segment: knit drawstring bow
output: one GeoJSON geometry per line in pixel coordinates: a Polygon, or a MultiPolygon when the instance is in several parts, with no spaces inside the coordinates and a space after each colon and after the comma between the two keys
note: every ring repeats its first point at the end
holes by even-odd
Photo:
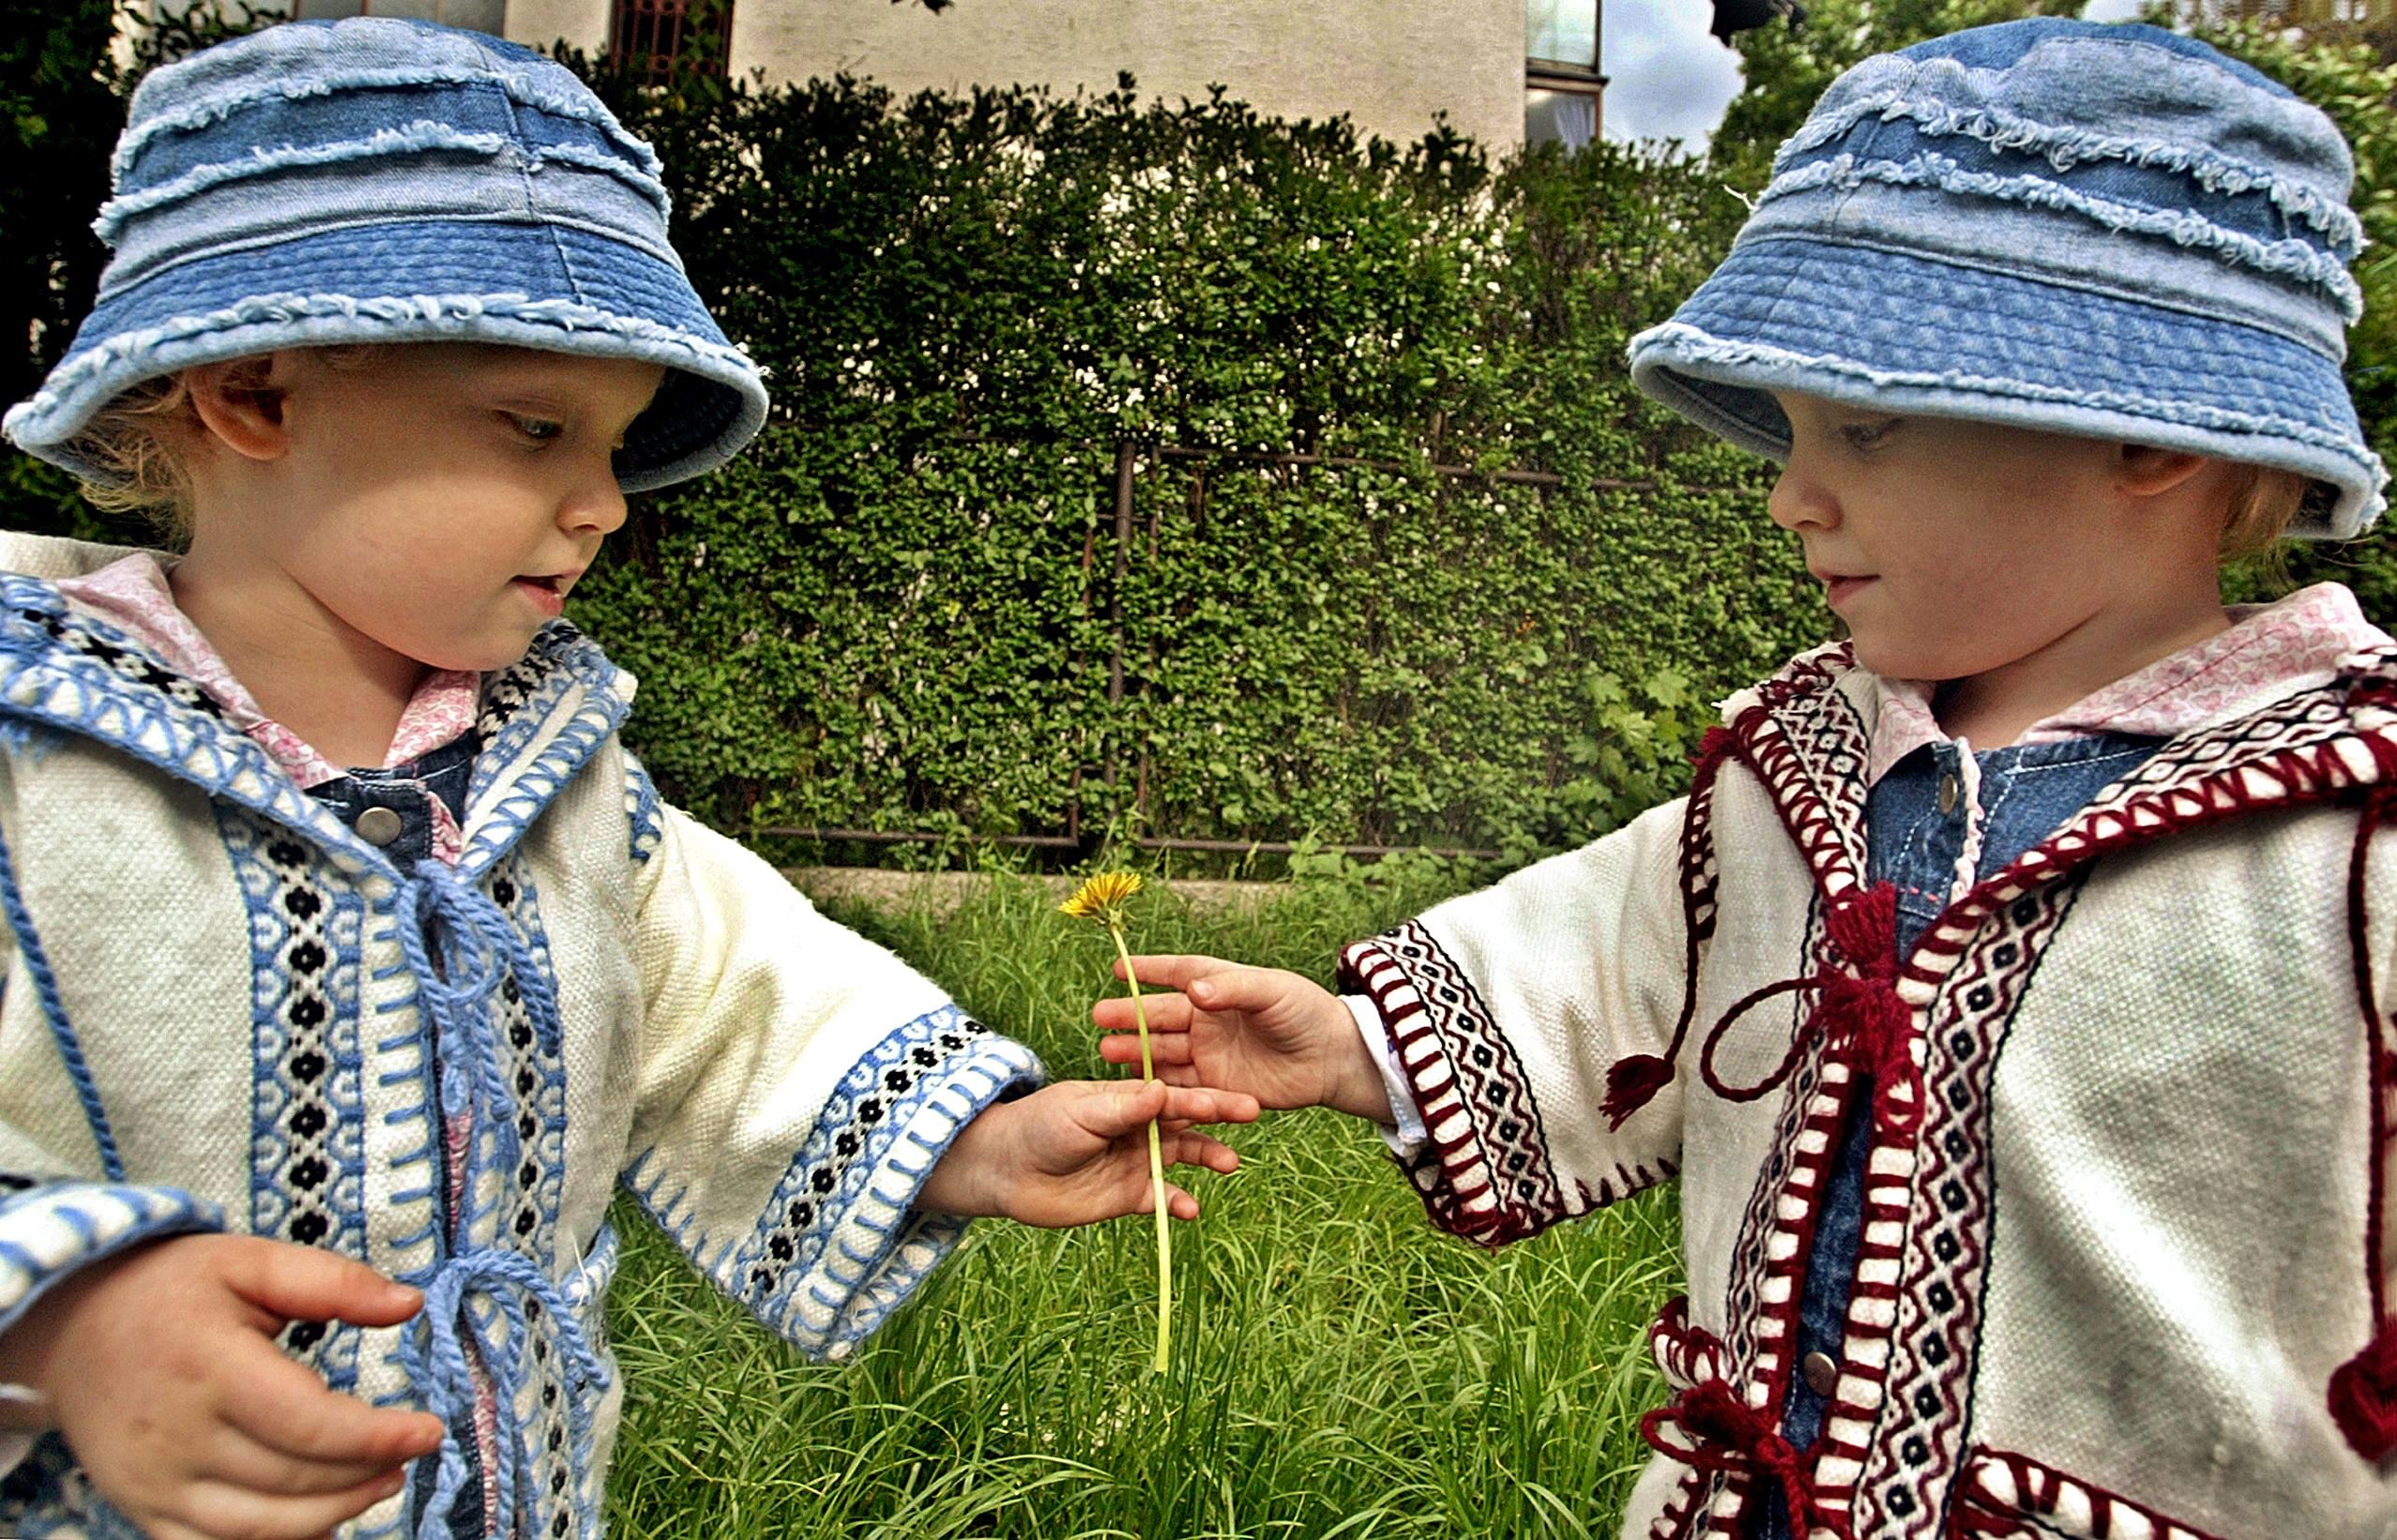
{"type": "Polygon", "coordinates": [[[1701,1045],[1700,1072],[1707,1086],[1724,1100],[1745,1103],[1770,1093],[1786,1080],[1814,1040],[1821,1038],[1829,1053],[1873,1078],[1874,1127],[1879,1134],[1912,1134],[1920,1118],[1919,1075],[1910,1048],[1911,1010],[1896,992],[1895,887],[1884,883],[1832,902],[1826,916],[1832,963],[1813,974],[1767,986],[1739,999],[1720,1019],[1701,1045]],[[1814,991],[1815,1006],[1793,1036],[1788,1051],[1774,1071],[1752,1088],[1727,1085],[1714,1066],[1717,1049],[1732,1024],[1748,1010],[1779,993],[1814,991]],[[1910,1092],[1903,1100],[1895,1094],[1902,1084],[1910,1092]]]}
{"type": "MultiPolygon", "coordinates": [[[[398,929],[431,1035],[444,1121],[465,1119],[465,1167],[458,1185],[463,1199],[449,1229],[460,1242],[471,1236],[481,1215],[477,1194],[487,1177],[508,1184],[523,1155],[514,1095],[502,1064],[492,997],[510,979],[554,1047],[554,1003],[522,934],[493,902],[444,862],[428,858],[416,865],[398,929]]],[[[469,1338],[494,1382],[502,1412],[494,1470],[487,1473],[503,1517],[515,1515],[521,1481],[532,1459],[513,1421],[514,1392],[528,1373],[521,1344],[543,1331],[579,1388],[605,1388],[611,1376],[555,1284],[529,1257],[499,1246],[453,1251],[426,1275],[407,1278],[425,1291],[420,1331],[403,1334],[400,1355],[413,1385],[446,1428],[433,1488],[417,1521],[417,1540],[445,1540],[467,1468],[455,1427],[477,1399],[465,1345],[469,1338]],[[477,1327],[477,1309],[504,1329],[494,1336],[477,1327]]],[[[587,1442],[590,1410],[583,1394],[567,1397],[567,1418],[579,1445],[587,1442]]]]}
{"type": "Polygon", "coordinates": [[[1665,1406],[1645,1414],[1639,1427],[1643,1439],[1660,1454],[1703,1472],[1742,1472],[1777,1482],[1787,1508],[1791,1534],[1802,1540],[1819,1527],[1845,1538],[1849,1533],[1846,1519],[1821,1501],[1802,1454],[1780,1432],[1770,1412],[1748,1405],[1722,1378],[1718,1367],[1727,1357],[1722,1344],[1708,1333],[1686,1323],[1684,1301],[1675,1300],[1658,1325],[1681,1338],[1691,1365],[1707,1376],[1678,1391],[1665,1406]],[[1666,1427],[1676,1427],[1688,1443],[1671,1442],[1663,1436],[1666,1427]]]}
{"type": "MultiPolygon", "coordinates": [[[[1702,1042],[1699,1068],[1706,1086],[1726,1101],[1744,1102],[1760,1098],[1783,1083],[1814,1042],[1874,1080],[1874,1128],[1882,1135],[1910,1135],[1920,1120],[1920,1078],[1911,1051],[1911,1010],[1897,993],[1896,889],[1887,882],[1831,901],[1825,919],[1829,947],[1827,965],[1816,972],[1767,986],[1740,998],[1718,1019],[1702,1042]],[[1780,1065],[1754,1086],[1735,1087],[1722,1080],[1714,1064],[1721,1042],[1733,1024],[1752,1007],[1780,994],[1812,990],[1816,997],[1813,1008],[1797,1031],[1780,1065]]],[[[1611,1069],[1604,1110],[1616,1126],[1670,1079],[1679,1045],[1679,1033],[1667,1057],[1636,1056],[1618,1061],[1611,1069]]]]}

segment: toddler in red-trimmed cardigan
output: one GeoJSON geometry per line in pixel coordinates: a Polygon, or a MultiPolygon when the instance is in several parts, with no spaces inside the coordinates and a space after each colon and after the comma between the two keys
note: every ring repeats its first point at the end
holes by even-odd
{"type": "Polygon", "coordinates": [[[1633,340],[1634,380],[1699,424],[1782,463],[1768,504],[1850,633],[1728,700],[1687,799],[1345,951],[1340,998],[1296,975],[1192,956],[1137,959],[1170,1076],[1381,1122],[1435,1224],[1494,1246],[1679,1173],[1689,1292],[1653,1328],[1671,1397],[1642,1427],[1656,1451],[1631,1499],[1626,1535],[2375,1537],[2397,1532],[2397,1341],[2388,1307],[2389,986],[2397,866],[2372,839],[2397,778],[2397,648],[2335,584],[2225,610],[2217,565],[2281,536],[2346,538],[2380,511],[2382,477],[2343,386],[2344,325],[2359,312],[2348,151],[2321,113],[2205,45],[2152,28],[2038,19],[1962,33],[1864,62],[1835,83],[1791,142],[1729,258],[1670,321],[1633,340]]]}

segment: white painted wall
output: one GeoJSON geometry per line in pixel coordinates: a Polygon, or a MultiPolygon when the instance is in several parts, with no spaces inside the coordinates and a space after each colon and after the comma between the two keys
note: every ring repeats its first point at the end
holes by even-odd
{"type": "MultiPolygon", "coordinates": [[[[736,0],[731,64],[740,76],[761,68],[770,82],[794,81],[848,70],[901,92],[1023,83],[1103,93],[1129,68],[1145,95],[1199,98],[1216,83],[1268,115],[1324,118],[1346,112],[1361,128],[1401,142],[1420,136],[1443,109],[1458,128],[1497,151],[1521,143],[1524,128],[1524,0],[1361,0],[1327,7],[1291,0],[962,0],[936,15],[911,0],[736,0]]],[[[539,46],[560,38],[590,50],[606,46],[610,0],[508,0],[507,37],[539,46]]]]}

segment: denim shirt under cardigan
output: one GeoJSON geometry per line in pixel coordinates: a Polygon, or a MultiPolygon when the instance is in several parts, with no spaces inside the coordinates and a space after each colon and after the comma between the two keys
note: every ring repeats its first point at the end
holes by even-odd
{"type": "MultiPolygon", "coordinates": [[[[2152,755],[2163,740],[2118,733],[2098,734],[1976,752],[1979,799],[1964,794],[1954,741],[1927,745],[1901,759],[1869,793],[1866,808],[1869,878],[1897,884],[1897,947],[1903,956],[1950,898],[1969,818],[1980,819],[1980,844],[1974,875],[1977,881],[1994,874],[2152,755]],[[1941,810],[1941,789],[1954,777],[1951,808],[1941,810]]],[[[1826,1192],[1801,1297],[1796,1363],[1819,1351],[1837,1362],[1861,1235],[1868,1121],[1853,1110],[1870,1105],[1870,1080],[1859,1081],[1826,1192]]],[[[1819,1438],[1827,1405],[1798,1372],[1792,1376],[1781,1431],[1802,1451],[1819,1438]]],[[[1769,1482],[1751,1507],[1747,1532],[1757,1540],[1793,1540],[1785,1504],[1769,1482]]]]}

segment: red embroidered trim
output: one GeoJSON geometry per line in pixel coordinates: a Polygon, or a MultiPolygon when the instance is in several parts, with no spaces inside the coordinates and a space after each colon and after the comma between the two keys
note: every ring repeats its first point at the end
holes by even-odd
{"type": "Polygon", "coordinates": [[[1407,1170],[1434,1225],[1491,1247],[1522,1238],[1662,1181],[1678,1170],[1672,1160],[1616,1169],[1615,1178],[1564,1192],[1547,1149],[1540,1115],[1520,1060],[1463,970],[1418,922],[1411,921],[1345,951],[1340,965],[1341,988],[1373,997],[1430,1136],[1407,1170]]]}
{"type": "Polygon", "coordinates": [[[1873,1534],[1925,1536],[1938,1532],[1941,1517],[1935,1499],[1961,1465],[1981,1323],[1982,1294],[1995,1199],[1990,1140],[1990,1071],[2044,952],[2080,892],[2089,868],[2083,868],[2004,910],[1965,952],[1923,1034],[1923,1123],[1915,1140],[1876,1147],[1868,1174],[1863,1236],[1845,1345],[1851,1366],[1874,1366],[1874,1372],[1843,1380],[1817,1452],[1833,1460],[1821,1489],[1852,1501],[1859,1528],[1873,1534]],[[1876,1474],[1869,1492],[1854,1488],[1868,1469],[1876,1474]]]}
{"type": "Polygon", "coordinates": [[[2056,1534],[2089,1540],[2219,1540],[2216,1536],[2177,1521],[2107,1489],[2068,1476],[2024,1456],[1975,1447],[1966,1467],[1948,1532],[1952,1536],[2056,1534]]]}

